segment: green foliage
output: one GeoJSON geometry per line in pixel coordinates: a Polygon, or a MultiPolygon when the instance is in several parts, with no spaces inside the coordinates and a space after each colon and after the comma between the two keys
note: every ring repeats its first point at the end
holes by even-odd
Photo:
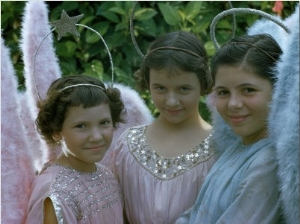
{"type": "MultiPolygon", "coordinates": [[[[135,84],[133,74],[139,67],[141,60],[132,43],[130,34],[129,21],[134,2],[130,1],[49,1],[49,21],[59,20],[63,9],[71,16],[82,14],[86,15],[79,23],[89,26],[98,31],[104,37],[112,54],[115,72],[115,81],[130,86],[134,88],[135,84]]],[[[216,52],[209,35],[210,23],[218,13],[230,8],[228,2],[220,1],[140,1],[137,6],[134,19],[134,35],[141,50],[145,55],[148,45],[163,33],[179,30],[192,32],[203,42],[210,58],[216,52]]],[[[98,77],[102,80],[109,82],[111,78],[111,69],[108,55],[103,44],[97,35],[79,26],[80,37],[69,35],[64,36],[60,41],[55,40],[54,44],[60,63],[61,70],[64,75],[77,74],[85,74],[98,77]]],[[[1,1],[1,22],[2,36],[10,49],[13,63],[19,79],[20,89],[24,88],[23,64],[19,47],[20,27],[25,2],[15,1],[1,1]]],[[[232,37],[232,15],[220,20],[216,27],[216,37],[219,44],[227,42],[232,37]]],[[[275,2],[261,1],[238,1],[231,4],[236,8],[244,7],[262,10],[270,14],[275,2]]],[[[236,15],[237,29],[235,35],[245,34],[247,27],[251,26],[259,17],[255,15],[236,15]]],[[[284,1],[283,18],[288,16],[293,12],[297,2],[284,1]]],[[[159,113],[154,108],[148,93],[140,93],[155,116],[159,113]]],[[[202,98],[199,111],[205,119],[209,120],[209,114],[202,98]]]]}

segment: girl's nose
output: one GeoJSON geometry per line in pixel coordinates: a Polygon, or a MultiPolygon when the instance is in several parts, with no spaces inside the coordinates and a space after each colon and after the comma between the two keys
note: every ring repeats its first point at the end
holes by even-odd
{"type": "Polygon", "coordinates": [[[241,97],[236,94],[231,94],[229,101],[228,106],[230,109],[237,109],[242,108],[243,104],[243,101],[241,97]]]}
{"type": "Polygon", "coordinates": [[[172,93],[167,94],[166,105],[169,106],[175,106],[179,104],[179,100],[176,94],[171,92],[172,93]]]}
{"type": "Polygon", "coordinates": [[[90,137],[90,141],[98,141],[102,139],[102,133],[100,128],[94,128],[91,130],[90,137]]]}

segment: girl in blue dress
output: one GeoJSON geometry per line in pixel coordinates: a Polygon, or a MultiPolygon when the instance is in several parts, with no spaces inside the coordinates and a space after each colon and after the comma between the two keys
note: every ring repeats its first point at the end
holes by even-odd
{"type": "Polygon", "coordinates": [[[233,39],[219,50],[212,60],[211,69],[214,83],[215,105],[219,114],[237,136],[231,144],[223,144],[228,146],[208,174],[194,206],[187,211],[177,220],[176,224],[189,223],[196,223],[215,224],[219,223],[242,224],[252,224],[263,223],[270,224],[280,222],[280,213],[279,190],[278,186],[276,154],[273,142],[268,135],[268,124],[269,107],[272,97],[273,87],[277,77],[273,69],[282,52],[278,44],[271,36],[264,34],[237,37],[233,39]]]}

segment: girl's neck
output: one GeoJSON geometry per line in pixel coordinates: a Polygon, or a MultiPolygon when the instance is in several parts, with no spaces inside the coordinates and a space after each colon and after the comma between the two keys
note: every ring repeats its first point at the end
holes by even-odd
{"type": "Polygon", "coordinates": [[[146,128],[146,138],[150,148],[156,152],[159,155],[165,158],[171,158],[175,157],[180,156],[189,151],[200,145],[211,133],[211,126],[206,122],[202,118],[188,125],[184,124],[185,125],[179,124],[169,125],[169,123],[163,122],[158,119],[146,128]]]}
{"type": "Polygon", "coordinates": [[[85,163],[74,157],[70,155],[68,156],[63,153],[56,159],[56,163],[66,166],[81,172],[85,172],[89,173],[94,172],[97,170],[96,164],[91,164],[85,163]]]}
{"type": "Polygon", "coordinates": [[[151,126],[155,129],[163,130],[167,132],[173,133],[189,130],[198,130],[198,131],[202,129],[204,131],[208,131],[210,132],[212,128],[211,125],[204,120],[203,120],[201,116],[196,117],[198,118],[188,120],[188,121],[183,122],[179,123],[172,123],[168,122],[163,119],[159,117],[153,122],[151,126]]]}
{"type": "Polygon", "coordinates": [[[260,140],[268,137],[267,128],[266,129],[265,127],[260,130],[256,132],[249,136],[244,136],[242,140],[242,141],[244,145],[249,145],[254,144],[254,143],[259,141],[260,140]]]}

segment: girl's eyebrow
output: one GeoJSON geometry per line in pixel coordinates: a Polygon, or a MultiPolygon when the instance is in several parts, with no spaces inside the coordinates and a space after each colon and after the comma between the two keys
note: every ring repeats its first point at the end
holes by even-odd
{"type": "MultiPolygon", "coordinates": [[[[251,86],[256,86],[256,84],[252,83],[243,83],[235,87],[236,88],[244,87],[251,86]]],[[[222,85],[213,87],[213,90],[220,88],[229,88],[225,86],[220,86],[222,85]]]]}
{"type": "Polygon", "coordinates": [[[160,86],[164,84],[157,83],[153,83],[150,85],[155,86],[161,85],[160,86]]]}
{"type": "Polygon", "coordinates": [[[223,89],[227,87],[222,86],[215,86],[214,85],[213,90],[219,89],[223,89]]]}

